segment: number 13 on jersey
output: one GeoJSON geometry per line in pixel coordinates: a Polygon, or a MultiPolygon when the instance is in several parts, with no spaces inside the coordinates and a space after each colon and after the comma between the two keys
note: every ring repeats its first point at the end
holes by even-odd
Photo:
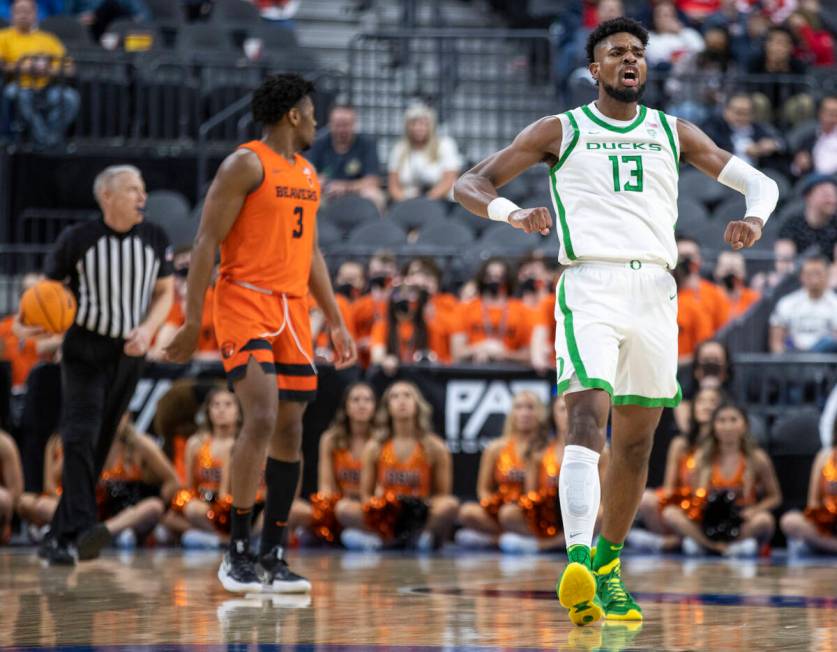
{"type": "Polygon", "coordinates": [[[643,192],[643,170],[642,157],[639,155],[627,155],[619,156],[613,155],[608,157],[612,165],[613,179],[613,188],[615,192],[627,191],[628,192],[643,192]],[[628,177],[623,184],[621,179],[628,177]]]}

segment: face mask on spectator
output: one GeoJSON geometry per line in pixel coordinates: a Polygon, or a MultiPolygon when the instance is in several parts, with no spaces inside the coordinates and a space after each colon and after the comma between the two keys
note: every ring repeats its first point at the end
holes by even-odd
{"type": "Polygon", "coordinates": [[[738,283],[737,276],[731,273],[722,277],[721,281],[728,291],[732,291],[737,287],[738,283]]]}
{"type": "Polygon", "coordinates": [[[355,287],[350,283],[343,283],[335,286],[335,292],[343,296],[348,299],[354,299],[357,293],[355,287]]]}
{"type": "Polygon", "coordinates": [[[705,362],[701,363],[698,363],[698,369],[703,375],[705,377],[709,376],[720,377],[723,371],[722,365],[716,362],[705,362]]]}
{"type": "Polygon", "coordinates": [[[523,280],[519,285],[520,289],[523,293],[532,292],[539,290],[542,284],[539,280],[531,277],[530,277],[523,280]]]}
{"type": "Polygon", "coordinates": [[[388,286],[390,279],[387,275],[377,275],[369,277],[369,284],[370,288],[377,289],[383,289],[388,286]]]}
{"type": "Polygon", "coordinates": [[[488,281],[483,284],[483,293],[491,297],[495,298],[499,296],[501,288],[501,283],[498,281],[488,281]]]}

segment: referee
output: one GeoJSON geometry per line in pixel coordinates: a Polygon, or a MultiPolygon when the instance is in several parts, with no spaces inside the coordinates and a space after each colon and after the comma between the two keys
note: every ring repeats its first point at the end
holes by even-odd
{"type": "Polygon", "coordinates": [[[172,254],[165,232],[155,224],[142,222],[147,192],[140,171],[131,165],[106,167],[95,179],[93,190],[104,219],[75,225],[63,230],[46,262],[47,277],[68,283],[79,304],[76,317],[63,342],[61,367],[63,408],[60,429],[64,447],[63,490],[49,533],[38,553],[52,564],[73,564],[77,560],[94,559],[111,538],[106,528],[97,522],[95,489],[118,425],[140,377],[151,340],[169,312],[173,299],[172,254]]]}

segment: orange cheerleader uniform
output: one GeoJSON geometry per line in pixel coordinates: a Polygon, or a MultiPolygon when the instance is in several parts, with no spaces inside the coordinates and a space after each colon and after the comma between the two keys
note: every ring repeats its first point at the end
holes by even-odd
{"type": "Polygon", "coordinates": [[[837,535],[837,449],[835,449],[822,469],[819,480],[821,485],[822,505],[815,508],[806,508],[805,513],[806,518],[813,522],[821,532],[832,536],[837,535]]]}
{"type": "Polygon", "coordinates": [[[675,489],[668,493],[663,486],[655,490],[658,499],[659,511],[662,512],[668,505],[679,506],[691,520],[699,520],[702,512],[702,506],[706,496],[706,491],[702,488],[692,488],[690,484],[697,463],[696,452],[693,448],[681,456],[678,465],[678,470],[675,489]]]}
{"type": "Polygon", "coordinates": [[[103,522],[127,508],[135,504],[148,495],[142,482],[142,470],[139,464],[125,462],[124,454],[120,452],[115,461],[108,467],[102,471],[97,488],[96,494],[99,516],[99,520],[103,522]]]}
{"type": "Polygon", "coordinates": [[[744,479],[748,464],[747,458],[742,454],[735,472],[731,477],[723,476],[719,462],[713,462],[708,487],[696,489],[693,496],[691,509],[686,510],[691,520],[702,521],[706,504],[710,496],[721,491],[729,491],[735,494],[736,498],[735,502],[740,508],[755,503],[755,493],[753,489],[746,491],[744,479]]]}
{"type": "Polygon", "coordinates": [[[517,502],[525,490],[526,464],[519,458],[514,440],[510,439],[501,451],[495,463],[493,475],[497,490],[490,498],[480,500],[480,504],[492,518],[497,519],[500,507],[506,503],[517,502]]]}
{"type": "Polygon", "coordinates": [[[335,507],[341,498],[348,497],[357,499],[360,494],[360,478],[362,466],[362,460],[354,456],[350,449],[335,449],[332,453],[332,463],[339,493],[335,494],[314,493],[310,497],[312,509],[312,532],[320,539],[329,543],[334,543],[342,529],[335,516],[335,507]]]}
{"type": "Polygon", "coordinates": [[[211,437],[206,437],[202,443],[194,459],[191,474],[191,488],[185,488],[176,492],[171,502],[171,508],[179,514],[191,500],[199,499],[211,504],[218,498],[217,494],[220,489],[224,461],[212,455],[212,447],[213,441],[211,437]]]}
{"type": "Polygon", "coordinates": [[[562,531],[562,521],[558,496],[558,483],[563,452],[563,448],[556,441],[545,450],[538,468],[538,489],[527,493],[519,498],[519,504],[529,527],[536,536],[543,538],[552,538],[562,531]]]}
{"type": "Polygon", "coordinates": [[[406,462],[402,462],[396,457],[393,440],[389,440],[383,446],[378,462],[377,484],[381,494],[370,499],[363,506],[365,524],[371,530],[377,533],[386,541],[402,536],[405,531],[413,531],[423,526],[416,521],[426,519],[426,506],[421,510],[424,501],[431,496],[431,467],[423,446],[417,442],[412,453],[406,462]]]}

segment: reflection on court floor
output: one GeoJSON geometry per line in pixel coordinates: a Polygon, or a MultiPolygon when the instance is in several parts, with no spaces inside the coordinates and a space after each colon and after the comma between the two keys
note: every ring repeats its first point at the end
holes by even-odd
{"type": "Polygon", "coordinates": [[[561,566],[561,557],[505,557],[496,554],[420,556],[394,553],[366,554],[325,551],[294,553],[293,567],[313,579],[312,595],[282,596],[260,594],[234,595],[222,591],[215,576],[219,554],[152,551],[124,557],[113,554],[75,568],[43,567],[31,550],[7,549],[0,553],[0,648],[82,647],[87,649],[129,646],[131,652],[245,650],[231,645],[258,645],[260,652],[287,650],[347,651],[370,650],[641,650],[795,650],[828,651],[837,649],[837,561],[817,557],[800,564],[714,560],[693,561],[676,558],[626,557],[626,580],[646,611],[643,624],[607,623],[579,629],[571,625],[554,598],[553,587],[561,566]]]}

